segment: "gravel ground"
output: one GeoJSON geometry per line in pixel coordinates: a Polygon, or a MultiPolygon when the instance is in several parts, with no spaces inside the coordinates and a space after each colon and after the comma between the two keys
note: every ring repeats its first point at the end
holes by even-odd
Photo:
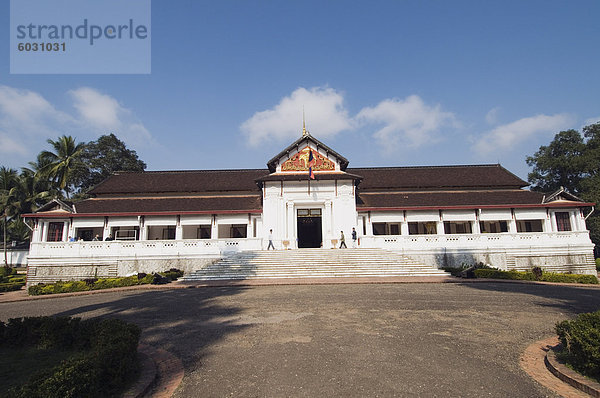
{"type": "Polygon", "coordinates": [[[557,396],[529,378],[519,367],[519,356],[529,344],[553,334],[554,323],[583,312],[600,309],[600,289],[580,287],[486,282],[480,283],[269,286],[183,289],[158,291],[130,291],[0,304],[0,320],[21,316],[56,315],[85,317],[114,316],[136,323],[143,328],[142,341],[165,349],[182,358],[186,374],[175,397],[267,396],[272,397],[297,396],[383,397],[392,396],[532,397],[557,396]]]}

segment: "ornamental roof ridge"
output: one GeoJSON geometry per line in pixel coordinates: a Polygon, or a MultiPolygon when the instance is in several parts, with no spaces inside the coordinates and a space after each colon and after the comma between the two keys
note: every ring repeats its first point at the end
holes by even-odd
{"type": "Polygon", "coordinates": [[[345,170],[349,163],[347,159],[331,148],[314,137],[307,130],[306,135],[302,136],[295,141],[266,163],[271,173],[275,171],[277,164],[282,157],[286,155],[293,150],[298,148],[302,142],[306,141],[307,143],[312,142],[318,148],[324,149],[327,153],[332,155],[336,157],[340,165],[341,171],[345,170]]]}

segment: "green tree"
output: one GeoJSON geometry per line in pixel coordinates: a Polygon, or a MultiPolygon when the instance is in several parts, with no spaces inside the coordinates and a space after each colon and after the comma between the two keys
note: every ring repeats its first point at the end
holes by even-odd
{"type": "Polygon", "coordinates": [[[554,191],[563,186],[573,193],[578,194],[581,189],[581,181],[585,173],[585,165],[583,159],[583,154],[586,149],[586,145],[580,133],[575,130],[568,130],[557,133],[550,145],[542,146],[533,156],[527,157],[526,161],[529,166],[533,167],[532,171],[528,174],[528,180],[532,186],[533,190],[548,192],[554,191]]]}
{"type": "MultiPolygon", "coordinates": [[[[557,134],[549,145],[540,147],[536,153],[526,159],[527,163],[532,169],[528,176],[532,191],[551,192],[563,187],[573,194],[580,196],[583,200],[594,203],[600,203],[600,123],[583,127],[583,135],[575,130],[562,131],[557,134]]],[[[600,216],[595,213],[586,221],[592,241],[596,244],[600,244],[600,216]]]]}
{"type": "Polygon", "coordinates": [[[128,149],[124,143],[112,134],[100,136],[96,141],[89,142],[85,147],[80,158],[88,167],[76,176],[76,184],[83,193],[101,182],[117,171],[133,171],[137,172],[144,171],[146,167],[146,163],[139,159],[137,153],[133,150],[128,149]]]}
{"type": "Polygon", "coordinates": [[[42,151],[38,158],[43,165],[39,172],[41,177],[47,177],[56,184],[65,194],[68,199],[71,192],[75,190],[74,182],[74,177],[85,171],[86,165],[81,161],[81,156],[85,148],[85,143],[76,143],[74,138],[70,136],[61,136],[55,141],[48,139],[47,142],[53,147],[54,151],[42,151]]]}
{"type": "Polygon", "coordinates": [[[8,267],[7,254],[7,240],[8,230],[7,225],[9,217],[14,216],[16,212],[13,204],[13,200],[15,192],[15,188],[18,183],[18,175],[16,170],[4,167],[0,167],[0,209],[2,213],[3,223],[3,243],[4,265],[8,267]]]}

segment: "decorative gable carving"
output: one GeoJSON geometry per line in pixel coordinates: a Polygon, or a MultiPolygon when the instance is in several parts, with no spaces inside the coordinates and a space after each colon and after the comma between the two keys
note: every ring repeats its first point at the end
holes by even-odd
{"type": "MultiPolygon", "coordinates": [[[[311,149],[307,146],[294,155],[283,163],[280,171],[285,172],[308,171],[309,167],[308,165],[309,153],[311,149]]],[[[315,150],[311,150],[314,158],[313,171],[335,171],[335,163],[323,156],[315,150]]]]}

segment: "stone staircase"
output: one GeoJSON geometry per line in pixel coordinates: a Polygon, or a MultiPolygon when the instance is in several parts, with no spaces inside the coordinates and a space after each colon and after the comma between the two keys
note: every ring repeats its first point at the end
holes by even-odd
{"type": "Polygon", "coordinates": [[[183,281],[234,280],[284,278],[380,277],[417,276],[448,276],[447,272],[417,262],[408,257],[398,253],[381,249],[299,249],[295,250],[265,251],[253,251],[231,254],[204,268],[183,276],[183,281]]]}

